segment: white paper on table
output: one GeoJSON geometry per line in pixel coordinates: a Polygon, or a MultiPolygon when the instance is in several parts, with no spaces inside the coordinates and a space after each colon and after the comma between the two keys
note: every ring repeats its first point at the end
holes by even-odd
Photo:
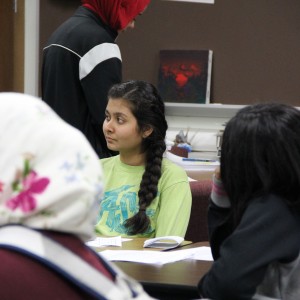
{"type": "Polygon", "coordinates": [[[115,246],[120,247],[122,246],[122,242],[125,242],[130,240],[132,239],[125,238],[121,238],[121,236],[116,236],[118,237],[98,237],[93,240],[86,242],[86,245],[92,247],[96,247],[115,246]]]}
{"type": "Polygon", "coordinates": [[[194,248],[198,250],[194,253],[193,258],[193,259],[198,260],[213,261],[212,253],[211,252],[211,248],[206,246],[201,246],[203,247],[196,248],[194,248]]]}
{"type": "Polygon", "coordinates": [[[199,247],[195,248],[190,249],[164,252],[160,251],[132,250],[117,250],[119,251],[111,250],[105,250],[98,253],[109,261],[125,261],[142,263],[155,264],[159,264],[159,265],[187,259],[207,260],[209,261],[213,260],[211,253],[210,247],[199,247]]]}

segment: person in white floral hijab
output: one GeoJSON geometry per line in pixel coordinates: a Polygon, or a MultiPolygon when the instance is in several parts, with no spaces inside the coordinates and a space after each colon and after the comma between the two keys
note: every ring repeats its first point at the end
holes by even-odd
{"type": "Polygon", "coordinates": [[[3,93],[0,98],[0,182],[0,225],[10,223],[18,223],[38,229],[49,229],[72,233],[85,240],[91,238],[92,229],[95,223],[96,209],[90,209],[95,203],[96,195],[102,191],[102,172],[97,157],[82,134],[77,130],[65,123],[49,108],[41,101],[29,96],[10,93],[3,93]]]}
{"type": "Polygon", "coordinates": [[[151,299],[143,290],[139,284],[127,277],[83,243],[93,237],[99,201],[103,188],[102,170],[97,155],[81,132],[66,123],[40,99],[27,95],[15,93],[0,93],[0,258],[1,262],[0,275],[0,299],[22,299],[26,290],[26,299],[73,299],[151,299]]]}

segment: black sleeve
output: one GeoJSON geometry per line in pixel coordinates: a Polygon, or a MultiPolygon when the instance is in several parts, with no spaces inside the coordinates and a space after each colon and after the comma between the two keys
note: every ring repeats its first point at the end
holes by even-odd
{"type": "MultiPolygon", "coordinates": [[[[295,217],[283,201],[274,195],[254,200],[253,200],[246,210],[240,223],[234,231],[226,239],[224,234],[223,240],[219,241],[220,247],[219,256],[214,262],[211,269],[201,280],[198,286],[199,290],[201,296],[216,300],[221,299],[232,300],[236,299],[240,300],[249,299],[255,294],[256,288],[262,281],[268,266],[271,262],[278,260],[291,261],[299,254],[299,217],[295,217]]],[[[221,237],[221,232],[217,234],[221,237]]]]}
{"type": "Polygon", "coordinates": [[[95,67],[93,71],[84,78],[81,82],[82,86],[88,106],[90,119],[91,121],[90,126],[92,126],[93,137],[93,141],[90,141],[96,151],[101,158],[108,157],[112,155],[116,155],[117,153],[108,149],[106,143],[103,131],[103,124],[105,117],[105,110],[107,105],[108,99],[107,95],[109,90],[111,86],[117,83],[120,83],[122,79],[122,65],[120,60],[116,58],[111,58],[106,61],[101,63],[95,67]],[[100,142],[100,145],[97,143],[100,142]],[[95,138],[95,134],[97,135],[95,138]]]}
{"type": "Polygon", "coordinates": [[[107,104],[107,97],[108,91],[113,84],[120,83],[122,79],[122,65],[120,60],[116,58],[111,58],[97,65],[90,74],[87,75],[81,82],[84,93],[86,98],[90,113],[92,117],[93,123],[102,130],[103,122],[105,118],[105,111],[107,104]]]}
{"type": "Polygon", "coordinates": [[[210,245],[212,254],[215,261],[220,255],[220,248],[223,242],[232,232],[232,224],[230,216],[230,208],[222,208],[214,204],[211,200],[208,210],[208,226],[210,245]]]}

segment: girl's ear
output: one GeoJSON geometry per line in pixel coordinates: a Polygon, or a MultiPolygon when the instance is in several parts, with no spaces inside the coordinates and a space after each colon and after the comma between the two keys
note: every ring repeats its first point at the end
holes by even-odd
{"type": "Polygon", "coordinates": [[[144,138],[148,138],[146,137],[150,136],[153,131],[153,128],[149,126],[150,127],[146,127],[143,131],[142,136],[144,138]]]}

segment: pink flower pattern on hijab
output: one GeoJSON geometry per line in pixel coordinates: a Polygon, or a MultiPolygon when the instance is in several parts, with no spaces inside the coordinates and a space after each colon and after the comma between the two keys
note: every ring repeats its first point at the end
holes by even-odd
{"type": "Polygon", "coordinates": [[[42,100],[25,94],[15,93],[0,93],[0,222],[0,226],[12,224],[19,224],[41,230],[53,230],[73,234],[85,241],[95,237],[95,228],[103,186],[102,168],[98,157],[83,134],[78,130],[65,122],[42,100]]]}
{"type": "Polygon", "coordinates": [[[26,159],[24,165],[25,165],[23,173],[22,180],[17,179],[12,185],[13,191],[17,191],[19,193],[14,197],[13,197],[6,202],[7,207],[13,210],[20,208],[24,212],[29,212],[33,211],[36,207],[36,200],[33,194],[40,194],[44,192],[50,181],[49,179],[45,177],[39,178],[37,173],[33,170],[30,169],[29,164],[29,160],[26,159]]]}

